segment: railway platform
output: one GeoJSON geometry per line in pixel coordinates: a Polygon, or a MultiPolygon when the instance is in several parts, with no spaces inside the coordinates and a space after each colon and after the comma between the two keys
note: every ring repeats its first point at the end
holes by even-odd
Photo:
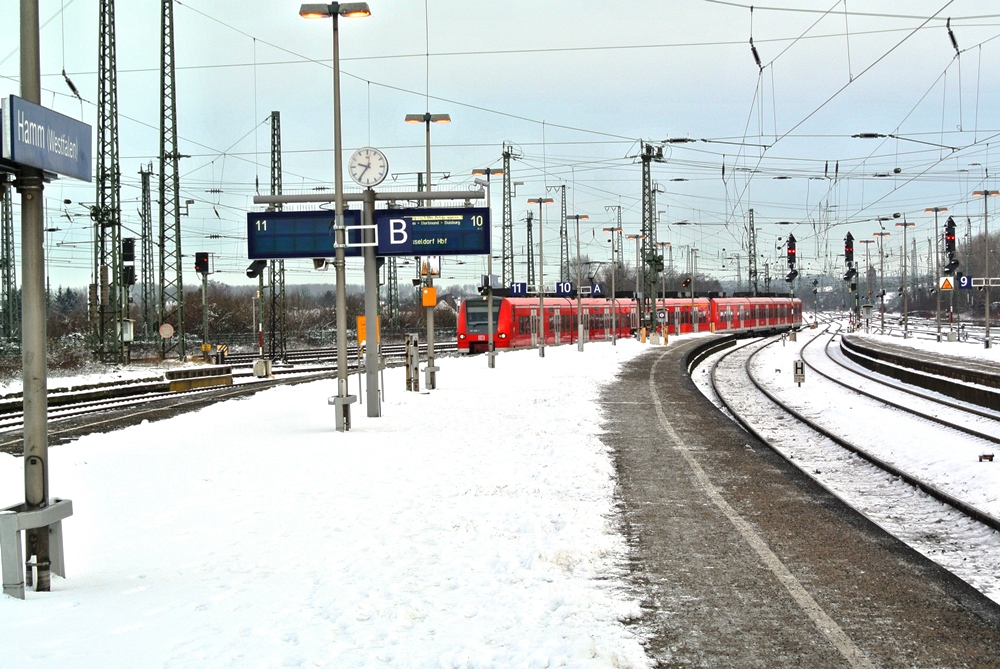
{"type": "Polygon", "coordinates": [[[944,352],[928,352],[853,335],[841,337],[841,351],[856,363],[873,371],[967,402],[1000,411],[1000,364],[987,360],[979,360],[951,355],[944,352]]]}
{"type": "Polygon", "coordinates": [[[606,430],[603,439],[615,456],[624,529],[630,545],[629,582],[643,603],[643,617],[636,622],[650,637],[649,655],[664,667],[797,667],[817,669],[844,667],[1000,667],[1000,606],[864,518],[736,425],[699,392],[687,374],[687,360],[705,340],[698,338],[653,348],[624,366],[617,380],[604,391],[601,401],[606,430]]]}

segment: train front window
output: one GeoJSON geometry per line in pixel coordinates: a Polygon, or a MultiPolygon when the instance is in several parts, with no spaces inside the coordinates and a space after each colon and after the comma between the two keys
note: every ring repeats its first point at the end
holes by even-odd
{"type": "MultiPolygon", "coordinates": [[[[468,334],[487,333],[488,327],[488,305],[486,300],[481,301],[471,301],[466,303],[466,329],[468,334]]],[[[501,305],[501,299],[494,299],[493,304],[493,314],[494,330],[497,326],[499,313],[501,305]]]]}

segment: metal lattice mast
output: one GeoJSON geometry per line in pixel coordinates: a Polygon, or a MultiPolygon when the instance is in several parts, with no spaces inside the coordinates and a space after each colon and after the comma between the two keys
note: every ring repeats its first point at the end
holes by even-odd
{"type": "Polygon", "coordinates": [[[652,260],[655,253],[655,236],[656,232],[655,217],[655,203],[651,173],[651,161],[663,161],[663,147],[643,142],[641,146],[642,180],[642,216],[640,261],[643,265],[643,276],[642,297],[639,312],[641,323],[649,309],[650,286],[655,290],[657,278],[652,266],[652,260]]]}
{"type": "Polygon", "coordinates": [[[502,235],[502,280],[505,287],[514,282],[512,198],[511,165],[512,151],[511,146],[505,143],[503,153],[503,212],[502,235]]]}
{"type": "Polygon", "coordinates": [[[18,317],[19,311],[17,297],[12,202],[10,186],[0,174],[0,334],[6,339],[19,339],[18,332],[18,317]]]}
{"type": "Polygon", "coordinates": [[[121,362],[124,358],[124,349],[122,321],[127,317],[128,301],[124,283],[121,241],[120,181],[116,51],[114,0],[100,0],[100,13],[98,80],[96,173],[96,202],[90,212],[95,225],[94,246],[94,279],[97,284],[98,301],[94,326],[94,351],[99,360],[121,362]]]}
{"type": "Polygon", "coordinates": [[[757,263],[756,240],[756,231],[754,217],[754,210],[751,208],[748,213],[747,246],[749,265],[748,272],[749,288],[754,296],[758,296],[758,276],[757,263]]]}
{"type": "Polygon", "coordinates": [[[387,279],[386,277],[387,292],[388,324],[393,327],[398,327],[400,319],[399,293],[398,282],[398,273],[396,257],[390,257],[386,263],[387,279]]]}
{"type": "Polygon", "coordinates": [[[566,189],[566,185],[561,185],[561,208],[560,231],[560,281],[565,282],[571,281],[570,274],[569,245],[568,235],[566,189]]]}
{"type": "Polygon", "coordinates": [[[140,167],[141,187],[141,241],[140,256],[141,306],[143,322],[143,336],[148,337],[152,335],[154,330],[154,322],[157,317],[155,283],[153,241],[153,227],[151,203],[151,192],[152,162],[146,168],[140,167]]]}
{"type": "Polygon", "coordinates": [[[533,214],[530,210],[526,216],[527,239],[527,282],[530,286],[535,284],[535,278],[533,246],[533,234],[532,230],[533,214]]]}
{"type": "Polygon", "coordinates": [[[174,330],[175,338],[161,338],[161,357],[165,358],[175,351],[182,361],[185,357],[183,286],[180,216],[179,154],[177,140],[176,92],[174,34],[173,0],[163,0],[162,7],[161,101],[162,117],[160,139],[159,234],[160,241],[159,282],[159,325],[169,324],[174,330]]]}
{"type": "MultiPolygon", "coordinates": [[[[285,290],[285,268],[283,259],[269,261],[270,312],[269,317],[269,356],[272,360],[284,359],[286,355],[285,318],[286,311],[285,290]]],[[[271,170],[270,175],[271,195],[282,195],[280,112],[272,110],[271,117],[271,170]]],[[[274,211],[281,211],[281,204],[271,205],[274,211]]]]}

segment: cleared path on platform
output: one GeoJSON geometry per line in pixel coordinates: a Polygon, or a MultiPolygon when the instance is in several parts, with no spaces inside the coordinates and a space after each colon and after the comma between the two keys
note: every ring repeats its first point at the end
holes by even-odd
{"type": "Polygon", "coordinates": [[[700,341],[688,340],[656,348],[625,365],[619,379],[602,394],[607,430],[604,440],[615,452],[625,530],[632,550],[632,584],[645,603],[642,624],[651,635],[650,653],[662,666],[753,667],[1000,667],[1000,611],[995,604],[849,509],[718,412],[685,375],[685,354],[700,341]]]}

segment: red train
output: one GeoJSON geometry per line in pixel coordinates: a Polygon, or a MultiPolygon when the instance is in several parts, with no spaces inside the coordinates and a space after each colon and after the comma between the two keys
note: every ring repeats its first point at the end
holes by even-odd
{"type": "MultiPolygon", "coordinates": [[[[673,299],[656,299],[656,310],[661,316],[659,330],[669,335],[697,332],[720,332],[761,333],[800,326],[802,322],[802,302],[796,298],[762,297],[673,299]]],[[[541,335],[538,298],[493,298],[495,349],[537,346],[541,335]]],[[[614,332],[619,339],[635,334],[638,322],[636,301],[629,299],[614,300],[587,298],[580,301],[586,341],[611,340],[614,332]]],[[[488,315],[486,298],[475,298],[463,301],[460,307],[457,327],[458,349],[459,353],[478,353],[487,351],[488,315]]],[[[569,298],[545,297],[544,339],[546,345],[575,343],[578,337],[577,314],[577,300],[569,298]]]]}

